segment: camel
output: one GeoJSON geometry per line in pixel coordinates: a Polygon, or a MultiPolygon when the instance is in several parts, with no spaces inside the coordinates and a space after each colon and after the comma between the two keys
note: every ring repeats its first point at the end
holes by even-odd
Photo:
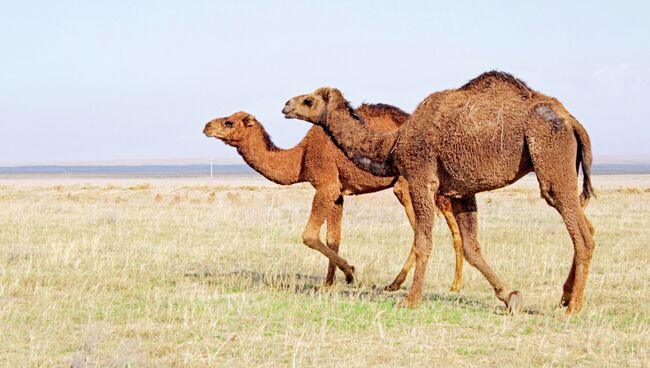
{"type": "MultiPolygon", "coordinates": [[[[251,114],[244,112],[238,112],[230,116],[215,119],[206,124],[204,134],[221,140],[225,143],[236,148],[238,152],[251,167],[266,178],[278,184],[287,185],[308,181],[316,190],[312,205],[310,217],[302,235],[303,244],[324,254],[329,260],[325,283],[326,287],[333,284],[337,266],[345,273],[347,282],[353,282],[354,267],[338,255],[341,233],[341,225],[343,210],[343,196],[370,193],[392,187],[395,195],[404,207],[412,227],[415,227],[415,218],[406,181],[401,177],[377,177],[358,168],[338,149],[320,127],[313,126],[300,143],[294,147],[286,150],[277,148],[273,143],[261,123],[251,114]],[[321,227],[327,221],[326,246],[320,239],[321,227]]],[[[400,109],[386,104],[365,104],[355,111],[366,119],[373,130],[387,132],[397,129],[409,116],[400,109]]],[[[444,216],[451,232],[456,256],[456,269],[451,291],[458,292],[462,286],[462,273],[463,259],[460,232],[452,213],[450,200],[440,195],[436,200],[437,207],[444,216]]],[[[399,290],[415,261],[415,249],[412,248],[408,258],[402,269],[391,284],[384,288],[389,291],[399,290]]]]}
{"type": "Polygon", "coordinates": [[[432,245],[433,196],[441,194],[451,199],[452,210],[460,229],[465,259],[481,272],[510,312],[515,313],[522,307],[523,300],[519,291],[513,290],[494,272],[482,255],[477,234],[478,226],[476,194],[507,186],[532,171],[536,174],[542,198],[562,216],[574,247],[574,258],[570,272],[564,284],[560,305],[567,307],[567,315],[582,309],[586,281],[595,244],[590,225],[582,210],[593,193],[590,177],[591,147],[586,129],[556,100],[532,89],[522,81],[507,73],[492,70],[477,77],[460,88],[432,93],[418,105],[407,121],[399,129],[388,132],[377,132],[368,128],[366,121],[355,112],[339,90],[327,87],[321,88],[310,94],[297,96],[287,102],[283,110],[286,118],[300,118],[322,127],[344,153],[359,167],[379,176],[403,176],[407,181],[416,218],[414,240],[416,263],[412,285],[400,306],[415,307],[421,302],[423,282],[432,245]],[[578,196],[577,185],[579,166],[583,173],[582,195],[578,196]]]}

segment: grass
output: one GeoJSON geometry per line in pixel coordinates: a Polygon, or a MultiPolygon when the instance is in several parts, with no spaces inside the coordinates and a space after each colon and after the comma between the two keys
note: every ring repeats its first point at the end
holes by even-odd
{"type": "Polygon", "coordinates": [[[650,337],[650,190],[643,186],[611,187],[602,189],[587,211],[597,229],[597,245],[587,289],[585,309],[580,316],[568,318],[556,307],[572,256],[571,243],[559,216],[543,202],[532,185],[507,189],[479,195],[480,237],[487,259],[502,277],[523,293],[527,312],[509,317],[481,275],[468,265],[464,270],[465,285],[460,294],[447,292],[453,278],[453,254],[450,237],[442,219],[435,224],[433,252],[427,276],[424,305],[413,311],[394,307],[406,289],[391,294],[381,290],[401,268],[413,237],[402,209],[389,192],[346,198],[341,255],[356,267],[359,284],[346,286],[340,273],[337,285],[325,291],[321,286],[326,267],[325,258],[302,245],[298,239],[308,215],[312,189],[306,186],[170,184],[160,181],[119,184],[16,184],[9,181],[0,186],[0,364],[6,366],[118,366],[411,366],[415,365],[438,366],[649,366],[650,337]]]}

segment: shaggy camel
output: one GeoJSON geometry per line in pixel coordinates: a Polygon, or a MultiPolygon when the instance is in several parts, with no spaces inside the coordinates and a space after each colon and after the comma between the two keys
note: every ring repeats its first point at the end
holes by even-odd
{"type": "Polygon", "coordinates": [[[432,244],[433,196],[439,193],[451,199],[453,212],[460,228],[465,259],[482,273],[493,288],[497,297],[512,312],[518,311],[523,303],[520,293],[511,289],[501,280],[484,259],[477,239],[478,221],[475,194],[507,186],[531,171],[536,173],[542,197],[562,215],[574,247],[574,261],[564,286],[560,304],[567,307],[567,313],[578,312],[582,307],[585,285],[595,244],[589,225],[582,208],[593,193],[590,178],[591,150],[587,132],[559,101],[531,89],[523,82],[507,73],[492,71],[479,76],[458,89],[433,93],[420,103],[408,120],[396,131],[380,133],[367,129],[364,119],[358,116],[338,89],[321,88],[310,94],[295,97],[288,101],[283,110],[285,117],[307,120],[324,128],[346,155],[360,167],[380,176],[402,175],[407,180],[416,218],[415,243],[416,262],[414,280],[402,306],[415,307],[421,302],[423,281],[432,244]],[[584,178],[580,198],[576,187],[580,165],[584,178]]]}
{"type": "MultiPolygon", "coordinates": [[[[204,133],[209,137],[215,137],[232,146],[237,147],[238,152],[251,167],[268,179],[278,184],[287,185],[302,182],[309,182],[316,190],[308,223],[302,235],[303,242],[309,247],[319,251],[330,259],[325,284],[330,286],[333,282],[337,265],[345,274],[348,282],[352,282],[354,268],[338,255],[343,209],[343,195],[352,195],[374,192],[394,186],[394,193],[405,208],[410,224],[414,229],[415,219],[406,181],[401,177],[377,177],[358,168],[337,148],[321,128],[314,126],[296,147],[286,150],[280,149],[275,146],[262,126],[253,115],[243,112],[238,112],[228,117],[215,119],[205,125],[204,133]],[[320,229],[327,220],[326,246],[320,241],[320,229]]],[[[368,121],[369,126],[379,132],[388,132],[396,129],[408,118],[408,114],[393,106],[382,104],[372,105],[364,104],[356,112],[368,121]]],[[[444,215],[451,233],[456,254],[456,271],[451,291],[458,292],[462,286],[462,267],[463,259],[460,232],[452,213],[450,200],[440,195],[436,201],[437,206],[444,215]]],[[[401,271],[390,285],[384,289],[391,291],[398,290],[406,278],[415,261],[415,251],[413,247],[401,271]]]]}

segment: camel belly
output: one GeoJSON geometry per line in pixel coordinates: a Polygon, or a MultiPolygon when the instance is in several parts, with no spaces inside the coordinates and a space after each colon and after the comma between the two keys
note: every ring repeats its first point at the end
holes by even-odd
{"type": "Polygon", "coordinates": [[[500,175],[473,176],[469,179],[459,179],[444,171],[439,175],[440,181],[439,192],[447,197],[458,198],[462,198],[471,196],[477,193],[488,191],[504,187],[515,182],[528,173],[532,172],[532,166],[525,166],[520,168],[502,172],[500,175]]]}
{"type": "Polygon", "coordinates": [[[376,177],[371,174],[356,168],[352,172],[340,173],[339,179],[341,183],[342,191],[343,195],[356,195],[375,192],[389,188],[393,186],[396,178],[388,177],[376,177]]]}
{"type": "Polygon", "coordinates": [[[514,182],[532,170],[532,163],[528,154],[523,133],[515,134],[511,132],[508,139],[486,135],[477,135],[469,139],[464,139],[456,141],[441,142],[436,149],[439,163],[438,172],[440,180],[440,190],[444,194],[456,197],[464,197],[476,193],[501,188],[514,182]]]}

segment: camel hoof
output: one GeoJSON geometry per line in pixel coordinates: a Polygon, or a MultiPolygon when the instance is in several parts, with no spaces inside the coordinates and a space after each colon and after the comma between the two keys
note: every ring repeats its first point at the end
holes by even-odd
{"type": "Polygon", "coordinates": [[[518,291],[512,291],[509,296],[507,304],[506,302],[507,308],[509,313],[514,315],[519,313],[520,312],[523,305],[523,299],[518,291]]]}
{"type": "Polygon", "coordinates": [[[450,292],[452,292],[459,293],[461,289],[461,287],[459,286],[455,286],[455,285],[450,288],[450,292]]]}
{"type": "Polygon", "coordinates": [[[561,299],[559,306],[562,307],[568,307],[570,303],[571,295],[566,293],[564,293],[561,299]]]}
{"type": "Polygon", "coordinates": [[[567,315],[577,314],[581,311],[582,307],[582,306],[574,302],[575,303],[569,303],[567,307],[566,314],[567,315]]]}
{"type": "Polygon", "coordinates": [[[354,274],[355,270],[354,266],[350,266],[350,270],[349,273],[346,273],[346,282],[347,284],[351,284],[354,283],[355,279],[354,274]]]}
{"type": "Polygon", "coordinates": [[[385,287],[384,288],[385,291],[393,292],[399,290],[401,287],[401,285],[398,285],[394,283],[391,284],[385,287]]]}

